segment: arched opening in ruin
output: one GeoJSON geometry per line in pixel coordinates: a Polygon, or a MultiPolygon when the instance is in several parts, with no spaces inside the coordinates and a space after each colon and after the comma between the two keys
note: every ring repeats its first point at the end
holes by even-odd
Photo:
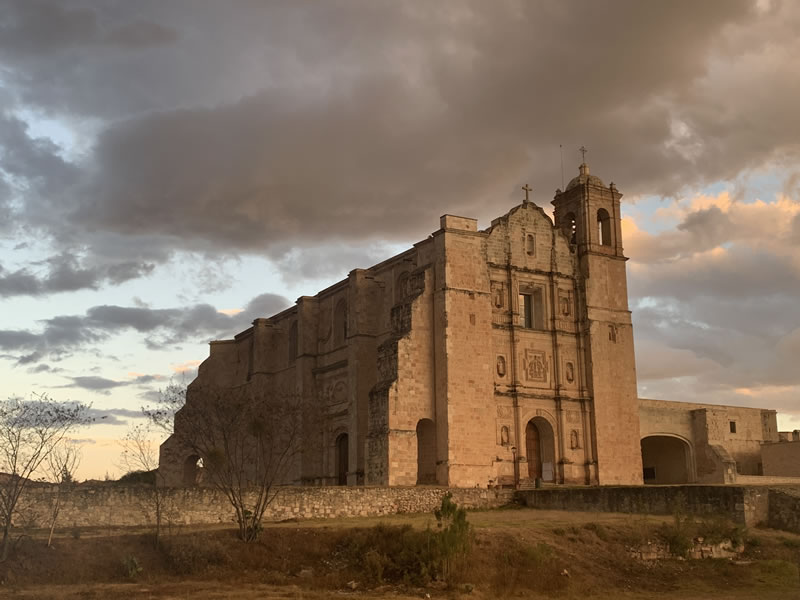
{"type": "Polygon", "coordinates": [[[644,484],[675,484],[690,483],[694,481],[692,452],[690,444],[682,438],[671,435],[652,435],[641,439],[641,446],[644,484]]]}
{"type": "Polygon", "coordinates": [[[421,419],[418,423],[416,428],[417,442],[417,485],[436,484],[436,430],[434,422],[429,419],[421,419]]]}
{"type": "Polygon", "coordinates": [[[562,223],[562,228],[564,232],[569,238],[571,244],[577,244],[577,221],[574,213],[571,212],[564,216],[564,219],[562,223]]]}
{"type": "Polygon", "coordinates": [[[533,479],[540,479],[551,482],[555,480],[555,449],[553,429],[548,421],[541,417],[536,417],[527,422],[525,434],[526,454],[525,454],[528,465],[528,478],[533,479]]]}
{"type": "Polygon", "coordinates": [[[349,465],[349,438],[347,433],[342,433],[336,438],[335,447],[335,459],[336,469],[337,485],[347,485],[347,477],[349,465]]]}
{"type": "Polygon", "coordinates": [[[607,246],[611,246],[611,219],[608,211],[601,207],[597,212],[598,234],[598,242],[602,245],[607,246]]]}
{"type": "Polygon", "coordinates": [[[198,485],[202,480],[203,459],[197,455],[191,455],[186,458],[184,462],[183,473],[183,485],[189,487],[198,485]]]}

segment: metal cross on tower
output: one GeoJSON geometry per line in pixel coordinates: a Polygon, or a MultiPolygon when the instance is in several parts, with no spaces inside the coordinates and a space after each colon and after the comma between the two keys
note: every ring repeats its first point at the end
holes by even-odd
{"type": "Polygon", "coordinates": [[[532,190],[532,188],[526,183],[521,189],[525,191],[525,202],[529,202],[529,194],[532,190]]]}
{"type": "Polygon", "coordinates": [[[582,145],[579,149],[582,155],[582,163],[585,164],[585,157],[588,150],[582,145]]]}

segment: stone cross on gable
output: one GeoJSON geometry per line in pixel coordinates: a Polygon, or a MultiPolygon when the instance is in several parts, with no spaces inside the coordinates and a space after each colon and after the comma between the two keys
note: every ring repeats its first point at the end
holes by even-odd
{"type": "Polygon", "coordinates": [[[529,202],[529,194],[532,190],[528,184],[526,183],[521,189],[525,191],[525,203],[529,202]]]}

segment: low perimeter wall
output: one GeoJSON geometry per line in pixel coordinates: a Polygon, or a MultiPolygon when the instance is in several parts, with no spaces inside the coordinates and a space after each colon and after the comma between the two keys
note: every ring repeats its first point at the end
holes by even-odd
{"type": "MultiPolygon", "coordinates": [[[[514,500],[533,508],[572,511],[594,511],[651,514],[672,514],[679,508],[688,514],[725,514],[737,522],[749,526],[764,523],[771,527],[800,533],[800,487],[767,487],[728,485],[688,485],[680,486],[583,487],[551,488],[521,491],[453,488],[449,490],[458,504],[470,508],[497,508],[514,500]]],[[[265,514],[266,520],[307,519],[337,517],[377,516],[389,514],[431,512],[438,507],[447,487],[283,487],[265,514]]],[[[154,488],[148,486],[78,485],[62,496],[58,527],[108,527],[153,525],[155,521],[154,488]]],[[[224,496],[211,488],[162,488],[163,523],[168,524],[234,524],[233,508],[224,496]]],[[[56,497],[54,486],[38,485],[28,489],[19,506],[19,514],[15,522],[17,526],[42,527],[48,525],[56,497]]]]}
{"type": "MultiPolygon", "coordinates": [[[[265,520],[278,521],[294,518],[307,519],[336,517],[375,516],[399,513],[431,512],[439,506],[447,487],[292,487],[282,488],[267,510],[265,520]]],[[[133,526],[150,525],[155,522],[154,489],[148,486],[99,485],[90,487],[79,485],[62,495],[58,522],[60,527],[111,526],[133,526]]],[[[161,488],[164,523],[174,524],[214,524],[235,522],[233,509],[225,496],[214,489],[199,487],[195,488],[161,488]]],[[[54,486],[35,486],[26,491],[24,500],[20,504],[18,523],[33,527],[42,527],[48,524],[56,498],[54,486]]],[[[509,490],[492,490],[473,488],[450,488],[455,502],[468,508],[495,508],[513,501],[513,492],[509,490]]]]}
{"type": "Polygon", "coordinates": [[[518,492],[519,501],[527,506],[542,509],[576,511],[589,511],[655,514],[659,515],[672,514],[679,509],[688,514],[726,514],[736,522],[750,526],[768,522],[770,488],[727,485],[707,485],[665,486],[649,485],[632,487],[545,488],[518,492]]]}

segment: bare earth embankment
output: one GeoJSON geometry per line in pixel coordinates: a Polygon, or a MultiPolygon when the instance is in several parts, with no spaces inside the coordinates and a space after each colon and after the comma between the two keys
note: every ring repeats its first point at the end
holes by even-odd
{"type": "Polygon", "coordinates": [[[60,530],[52,548],[45,548],[45,536],[37,533],[19,540],[14,557],[0,567],[0,597],[50,599],[132,598],[137,599],[195,598],[199,599],[304,598],[464,598],[545,597],[568,598],[679,598],[686,600],[713,598],[757,598],[761,600],[800,598],[800,535],[761,529],[734,532],[745,541],[745,552],[735,559],[684,560],[679,558],[640,560],[631,553],[651,541],[677,544],[705,528],[705,536],[720,535],[720,523],[699,523],[690,531],[672,518],[514,509],[468,512],[472,532],[469,554],[459,554],[445,567],[430,560],[426,528],[437,529],[432,515],[399,515],[390,517],[293,522],[267,525],[258,543],[244,544],[237,540],[233,528],[179,528],[165,534],[158,549],[149,530],[60,530]],[[445,568],[448,582],[440,581],[445,568]]]}

